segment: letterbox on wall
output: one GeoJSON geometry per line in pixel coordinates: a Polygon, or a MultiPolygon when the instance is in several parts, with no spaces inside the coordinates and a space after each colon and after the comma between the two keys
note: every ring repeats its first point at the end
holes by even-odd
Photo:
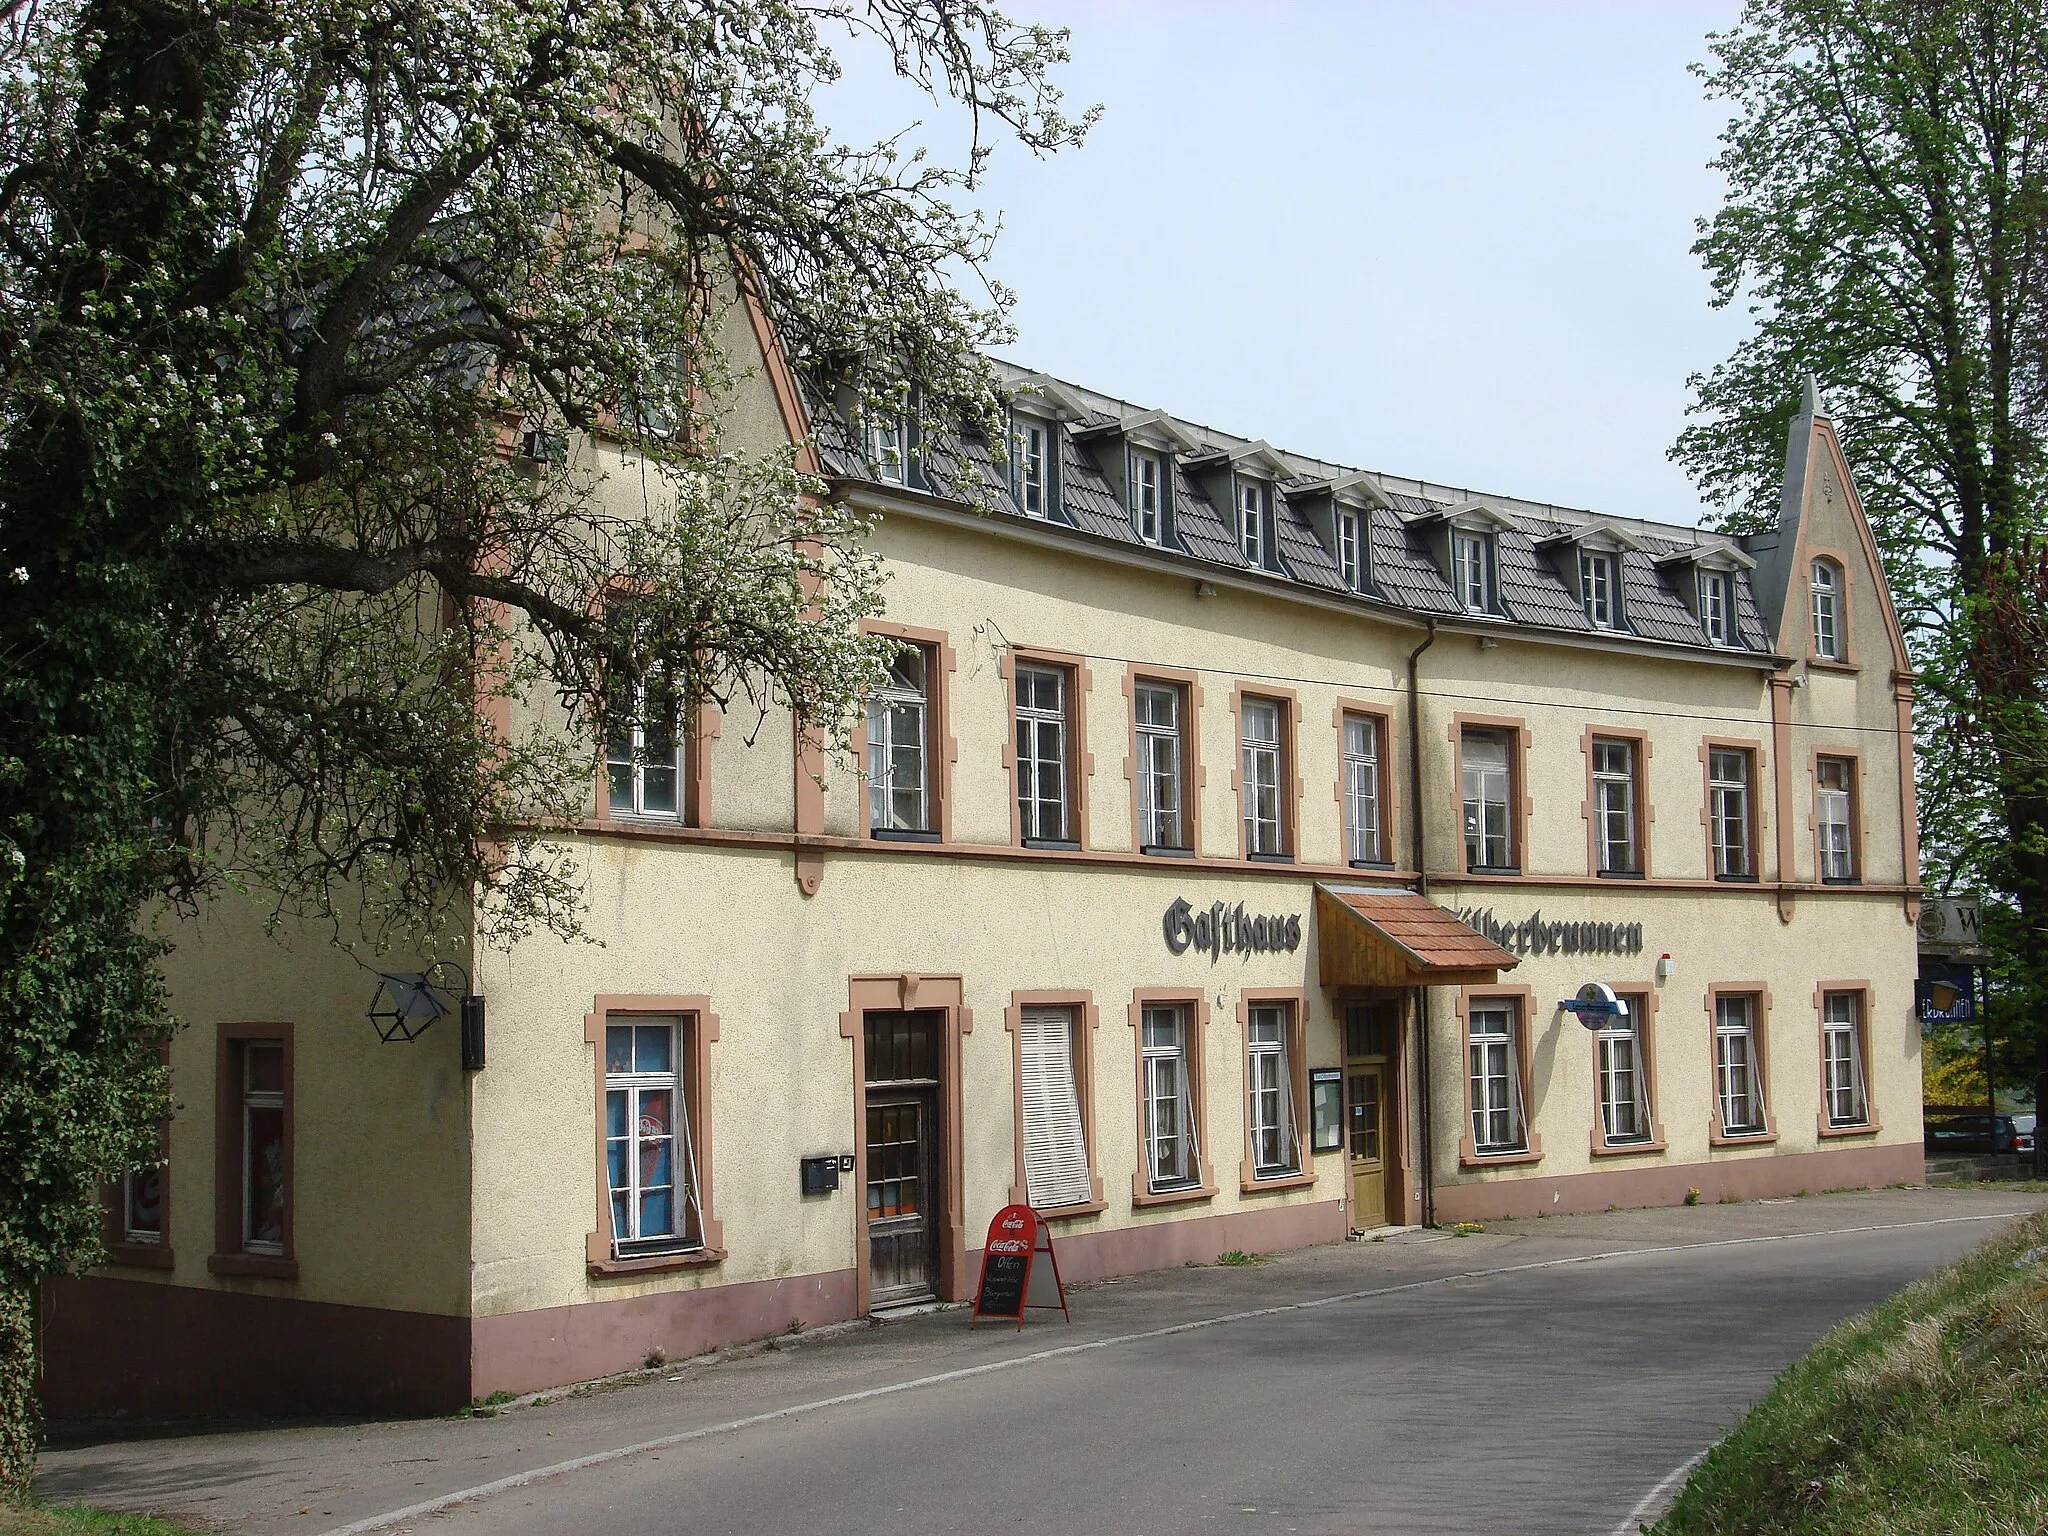
{"type": "Polygon", "coordinates": [[[802,1194],[806,1196],[835,1192],[839,1186],[840,1158],[836,1155],[804,1156],[800,1161],[802,1194]]]}

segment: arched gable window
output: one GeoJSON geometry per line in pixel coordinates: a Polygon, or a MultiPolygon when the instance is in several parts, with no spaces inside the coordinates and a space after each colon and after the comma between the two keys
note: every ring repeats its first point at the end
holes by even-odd
{"type": "Polygon", "coordinates": [[[1832,560],[1821,558],[1813,560],[1811,570],[1811,603],[1813,652],[1818,658],[1835,661],[1843,661],[1846,654],[1842,604],[1843,576],[1840,567],[1832,560]]]}

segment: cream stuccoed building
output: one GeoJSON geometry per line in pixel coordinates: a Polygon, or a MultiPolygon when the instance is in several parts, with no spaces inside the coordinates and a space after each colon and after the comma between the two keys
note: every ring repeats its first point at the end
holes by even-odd
{"type": "MultiPolygon", "coordinates": [[[[874,509],[899,660],[842,762],[800,748],[786,719],[631,721],[568,842],[586,867],[592,946],[538,938],[476,955],[488,1064],[466,1071],[455,1021],[382,1045],[364,1018],[364,972],[314,937],[267,941],[253,911],[222,905],[179,934],[166,1167],[109,1193],[110,1264],[47,1295],[47,1397],[53,1413],[452,1408],[915,1301],[968,1296],[991,1215],[1018,1199],[1048,1214],[1069,1281],[1334,1240],[1373,1227],[1886,1184],[1921,1177],[1911,677],[1874,544],[1831,426],[1810,394],[1791,431],[1780,525],[1745,540],[1464,491],[1320,461],[1010,367],[1009,451],[910,419],[850,423],[804,402],[757,315],[730,339],[750,378],[727,435],[740,448],[804,439],[834,491],[874,509]]],[[[624,477],[634,468],[602,439],[574,450],[624,477]]]]}

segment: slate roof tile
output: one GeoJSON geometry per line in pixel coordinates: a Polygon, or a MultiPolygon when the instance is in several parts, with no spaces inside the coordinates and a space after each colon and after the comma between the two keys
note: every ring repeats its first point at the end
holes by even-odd
{"type": "Polygon", "coordinates": [[[1277,540],[1283,565],[1295,578],[1315,587],[1337,591],[1346,591],[1340,567],[1331,552],[1325,548],[1299,509],[1283,496],[1276,499],[1277,540]]]}

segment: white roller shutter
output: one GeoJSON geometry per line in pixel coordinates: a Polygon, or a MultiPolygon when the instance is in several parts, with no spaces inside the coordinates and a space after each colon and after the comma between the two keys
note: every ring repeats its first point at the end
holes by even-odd
{"type": "Polygon", "coordinates": [[[1022,1083],[1027,1199],[1035,1209],[1051,1209],[1088,1203],[1091,1193],[1085,1135],[1078,1095],[1073,1051],[1074,1015],[1068,1008],[1025,1008],[1021,1020],[1022,1083]]]}

